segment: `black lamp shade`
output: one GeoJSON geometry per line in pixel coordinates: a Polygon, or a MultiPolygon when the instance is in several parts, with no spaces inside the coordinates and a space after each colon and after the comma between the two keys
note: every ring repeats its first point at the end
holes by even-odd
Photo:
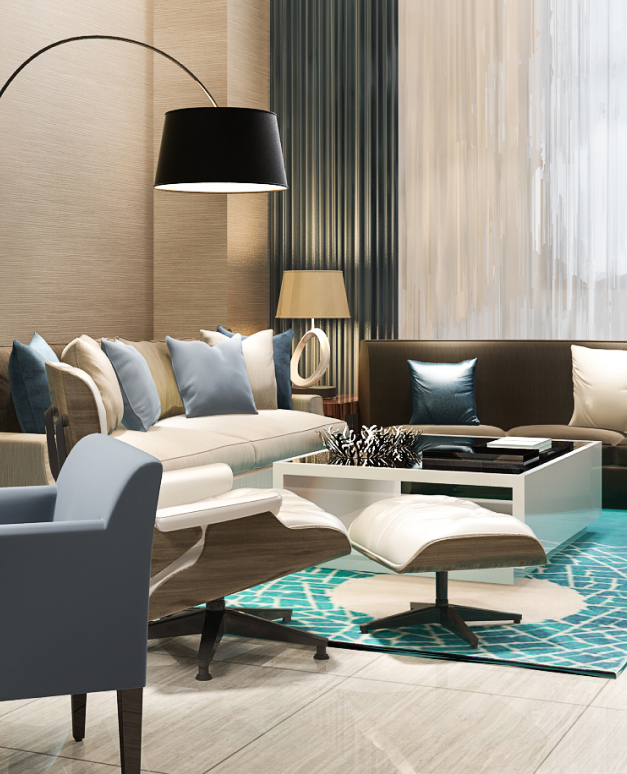
{"type": "Polygon", "coordinates": [[[154,188],[177,191],[226,193],[274,191],[287,189],[287,185],[276,115],[271,112],[253,109],[229,107],[203,107],[174,110],[166,113],[154,188]]]}

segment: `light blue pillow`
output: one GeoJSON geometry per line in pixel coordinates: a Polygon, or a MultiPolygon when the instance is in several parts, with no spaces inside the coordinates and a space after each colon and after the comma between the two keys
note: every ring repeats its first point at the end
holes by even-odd
{"type": "Polygon", "coordinates": [[[161,412],[161,404],[155,383],[147,363],[145,359],[138,350],[117,340],[111,341],[101,338],[101,347],[113,366],[120,386],[124,405],[124,412],[122,423],[127,429],[145,432],[159,419],[161,412]]]}
{"type": "MultiPolygon", "coordinates": [[[[291,328],[282,333],[274,335],[273,340],[273,355],[277,388],[277,408],[282,409],[293,410],[292,400],[290,367],[292,344],[294,332],[291,328]]],[[[216,330],[231,339],[235,334],[222,326],[218,325],[216,330]]],[[[242,335],[242,339],[247,338],[242,335]]]]}
{"type": "Polygon", "coordinates": [[[43,434],[45,430],[44,414],[51,404],[51,399],[45,367],[45,361],[59,362],[55,353],[40,335],[35,332],[28,347],[15,339],[9,361],[9,380],[11,393],[17,416],[22,432],[43,434]]]}
{"type": "Polygon", "coordinates": [[[413,412],[410,425],[476,425],[480,424],[476,411],[475,392],[475,377],[477,358],[456,363],[430,363],[408,360],[411,379],[413,402],[413,412]]]}
{"type": "Polygon", "coordinates": [[[172,357],[173,369],[187,418],[216,415],[235,414],[257,414],[242,349],[242,337],[238,334],[213,346],[200,341],[181,341],[166,336],[166,341],[172,357]]]}

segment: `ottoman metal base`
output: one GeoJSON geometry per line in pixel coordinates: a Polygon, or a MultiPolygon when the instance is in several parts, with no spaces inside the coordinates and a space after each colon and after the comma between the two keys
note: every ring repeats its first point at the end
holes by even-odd
{"type": "Polygon", "coordinates": [[[436,604],[410,603],[410,611],[374,620],[360,626],[361,633],[365,633],[379,629],[392,629],[417,625],[432,624],[441,624],[455,635],[464,640],[473,648],[478,648],[478,638],[470,628],[466,625],[465,621],[512,621],[519,624],[523,616],[519,614],[509,613],[457,605],[451,605],[448,600],[448,572],[436,572],[436,604]]]}

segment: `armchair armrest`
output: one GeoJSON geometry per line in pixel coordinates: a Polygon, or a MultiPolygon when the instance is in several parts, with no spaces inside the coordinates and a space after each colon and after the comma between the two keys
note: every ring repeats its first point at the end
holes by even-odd
{"type": "Polygon", "coordinates": [[[45,434],[15,433],[0,433],[0,487],[42,486],[48,484],[55,484],[50,467],[46,438],[45,434]]]}
{"type": "Polygon", "coordinates": [[[0,525],[12,525],[39,522],[52,522],[57,493],[57,486],[35,486],[33,487],[15,487],[0,489],[0,525]]]}
{"type": "MultiPolygon", "coordinates": [[[[19,549],[20,538],[25,544],[30,552],[30,542],[34,544],[39,536],[43,536],[47,540],[54,537],[67,543],[73,534],[79,536],[92,532],[105,532],[105,523],[101,520],[86,520],[82,521],[59,521],[0,524],[0,558],[5,551],[19,549]],[[14,548],[8,548],[11,544],[14,548]]],[[[53,544],[49,544],[50,552],[54,551],[53,544]]]]}
{"type": "Polygon", "coordinates": [[[313,394],[292,394],[292,400],[293,410],[302,411],[324,416],[323,404],[323,400],[321,396],[313,394]]]}
{"type": "Polygon", "coordinates": [[[281,508],[282,496],[273,490],[257,491],[253,494],[245,491],[240,495],[237,490],[228,493],[228,497],[219,497],[199,502],[159,509],[156,518],[156,526],[159,531],[166,532],[224,522],[244,518],[262,513],[270,512],[276,516],[281,508]]]}

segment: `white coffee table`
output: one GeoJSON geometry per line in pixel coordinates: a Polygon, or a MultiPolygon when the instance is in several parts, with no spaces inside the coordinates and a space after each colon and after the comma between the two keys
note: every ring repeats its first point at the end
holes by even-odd
{"type": "MultiPolygon", "coordinates": [[[[531,526],[549,555],[578,537],[601,515],[601,442],[576,442],[572,451],[529,470],[518,474],[505,473],[342,466],[325,464],[326,452],[300,456],[273,464],[273,487],[289,489],[338,517],[348,526],[361,510],[376,501],[400,494],[404,482],[435,485],[433,489],[449,486],[479,487],[483,490],[502,490],[494,500],[479,496],[464,496],[492,510],[513,515],[531,526]]],[[[521,571],[512,568],[451,573],[451,578],[513,585],[521,575],[521,571]]],[[[381,573],[386,570],[354,550],[351,555],[324,565],[340,569],[381,573]]]]}

